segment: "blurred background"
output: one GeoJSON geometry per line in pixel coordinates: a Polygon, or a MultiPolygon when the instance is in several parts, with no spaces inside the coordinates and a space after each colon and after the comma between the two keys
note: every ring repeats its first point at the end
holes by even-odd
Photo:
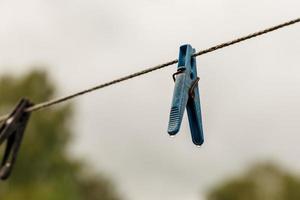
{"type": "MultiPolygon", "coordinates": [[[[300,199],[300,159],[300,133],[300,70],[299,65],[300,39],[300,25],[296,24],[273,33],[197,58],[205,136],[205,144],[200,148],[196,148],[191,141],[188,123],[185,116],[180,134],[171,140],[167,133],[167,125],[174,84],[171,76],[176,70],[176,65],[96,92],[62,105],[33,114],[11,180],[0,183],[0,196],[9,200],[30,199],[58,200],[62,199],[119,200],[183,200],[286,200],[300,199]]],[[[126,1],[80,0],[0,0],[0,115],[9,112],[21,97],[26,96],[36,103],[82,90],[97,84],[177,58],[179,46],[188,42],[198,50],[268,27],[299,17],[300,2],[296,0],[255,0],[251,1],[229,0],[206,1],[202,0],[130,0],[126,1]]]]}

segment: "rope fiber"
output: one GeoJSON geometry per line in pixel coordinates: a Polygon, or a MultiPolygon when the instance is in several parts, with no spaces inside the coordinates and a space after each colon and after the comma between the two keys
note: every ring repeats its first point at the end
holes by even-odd
{"type": "MultiPolygon", "coordinates": [[[[166,67],[174,64],[179,63],[178,62],[177,58],[176,60],[169,61],[165,63],[151,67],[135,73],[110,81],[79,92],[60,98],[40,103],[28,108],[25,112],[32,112],[47,108],[70,100],[79,96],[110,86],[130,79],[149,73],[166,67]]],[[[217,45],[200,51],[194,54],[193,56],[196,57],[215,51],[235,44],[260,36],[291,25],[295,24],[300,22],[300,18],[298,18],[293,20],[274,26],[239,38],[226,42],[217,45]]],[[[4,116],[0,116],[0,122],[2,122],[6,120],[9,116],[10,115],[2,115],[4,116]]]]}

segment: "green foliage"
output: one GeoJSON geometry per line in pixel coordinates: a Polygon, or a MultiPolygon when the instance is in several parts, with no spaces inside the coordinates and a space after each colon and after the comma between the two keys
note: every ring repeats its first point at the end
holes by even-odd
{"type": "MultiPolygon", "coordinates": [[[[6,182],[0,183],[0,197],[10,200],[30,199],[31,200],[64,200],[68,199],[77,200],[119,200],[110,182],[105,178],[93,175],[87,175],[82,172],[84,167],[82,163],[71,159],[66,152],[67,147],[72,135],[70,131],[72,116],[72,105],[64,105],[54,109],[49,109],[45,112],[39,112],[33,113],[27,128],[22,146],[11,178],[6,182]]],[[[39,102],[47,100],[54,97],[55,92],[55,88],[48,79],[46,73],[35,71],[21,78],[17,78],[7,75],[3,76],[0,80],[0,113],[6,113],[18,102],[21,97],[30,97],[30,101],[39,102]]]]}
{"type": "Polygon", "coordinates": [[[269,164],[263,164],[255,166],[246,174],[244,176],[227,181],[216,188],[217,189],[212,190],[208,196],[208,200],[300,200],[300,181],[299,177],[294,176],[273,165],[269,164]]]}

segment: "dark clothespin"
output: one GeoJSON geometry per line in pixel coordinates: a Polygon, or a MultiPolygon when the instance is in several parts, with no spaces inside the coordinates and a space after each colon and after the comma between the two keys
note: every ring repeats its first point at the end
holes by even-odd
{"type": "Polygon", "coordinates": [[[198,84],[199,78],[197,77],[197,73],[196,58],[192,56],[196,51],[189,45],[182,45],[180,49],[178,64],[178,70],[173,76],[175,83],[175,87],[174,91],[172,104],[169,121],[168,129],[168,133],[172,136],[176,134],[179,131],[184,113],[186,107],[188,116],[191,132],[193,143],[198,146],[202,145],[204,141],[202,123],[201,111],[199,93],[198,84]]]}
{"type": "Polygon", "coordinates": [[[25,111],[27,108],[33,105],[29,100],[25,99],[21,99],[20,101],[14,110],[10,115],[5,121],[0,128],[0,145],[6,142],[6,147],[4,152],[3,159],[0,166],[0,180],[6,180],[10,175],[17,157],[18,152],[21,144],[25,129],[31,113],[25,111]]]}

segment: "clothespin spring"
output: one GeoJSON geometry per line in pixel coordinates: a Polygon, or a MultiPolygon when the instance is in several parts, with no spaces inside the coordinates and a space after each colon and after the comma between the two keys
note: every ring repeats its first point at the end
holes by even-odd
{"type": "MultiPolygon", "coordinates": [[[[198,83],[200,79],[198,76],[194,82],[193,82],[191,87],[189,91],[189,96],[193,98],[194,98],[195,94],[194,95],[194,90],[198,83]]],[[[173,74],[172,77],[175,83],[176,79],[176,76],[184,72],[185,71],[184,67],[183,69],[178,69],[178,71],[173,74]]]]}
{"type": "Polygon", "coordinates": [[[178,69],[177,72],[175,72],[172,76],[175,83],[176,80],[176,76],[184,72],[185,70],[185,68],[181,68],[183,69],[178,69]]]}
{"type": "Polygon", "coordinates": [[[189,91],[189,96],[194,99],[195,95],[195,94],[194,90],[198,83],[200,79],[198,76],[194,82],[193,82],[191,87],[189,91]]]}

